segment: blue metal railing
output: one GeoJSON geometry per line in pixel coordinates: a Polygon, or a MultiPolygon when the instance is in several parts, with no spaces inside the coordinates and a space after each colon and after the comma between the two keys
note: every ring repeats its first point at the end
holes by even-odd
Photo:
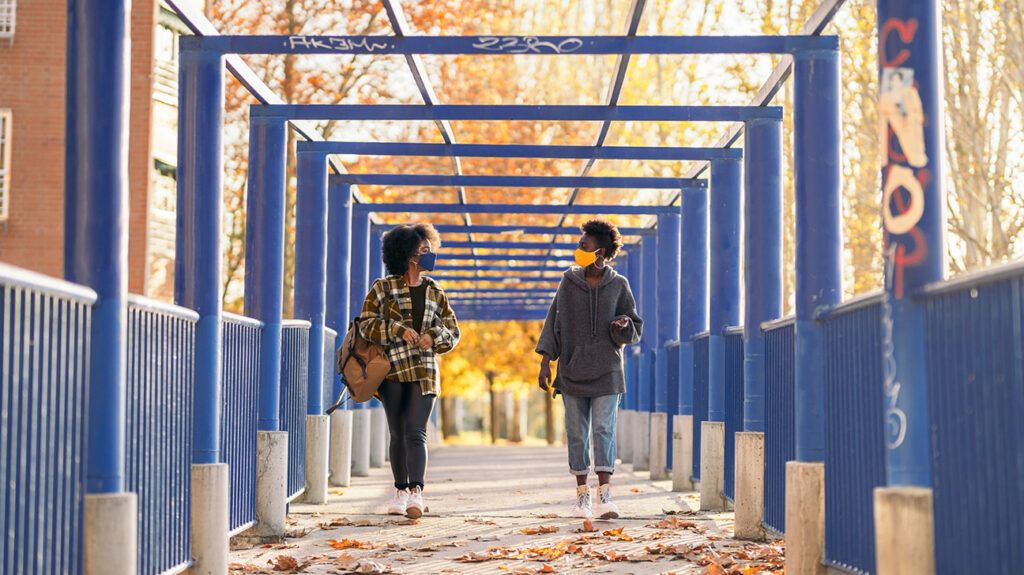
{"type": "Polygon", "coordinates": [[[693,343],[694,363],[693,382],[694,386],[693,421],[693,446],[692,451],[693,467],[692,476],[694,480],[700,480],[700,466],[701,424],[708,418],[708,393],[709,375],[708,371],[709,351],[709,341],[708,332],[694,336],[693,343]]]}
{"type": "Polygon", "coordinates": [[[308,383],[308,342],[310,323],[302,320],[285,320],[282,329],[280,422],[282,431],[288,432],[288,495],[290,500],[299,496],[305,490],[305,454],[308,383]]]}
{"type": "Polygon", "coordinates": [[[230,313],[223,313],[222,356],[222,411],[221,446],[223,461],[229,465],[230,488],[229,527],[232,533],[239,533],[255,523],[257,431],[257,419],[258,371],[262,322],[230,313]]]}
{"type": "Polygon", "coordinates": [[[937,573],[942,574],[967,573],[1019,573],[1024,562],[1024,431],[1024,294],[1024,266],[1017,264],[962,278],[928,289],[924,298],[930,411],[932,435],[933,495],[937,573]]]}
{"type": "Polygon", "coordinates": [[[192,402],[195,330],[199,315],[190,310],[135,296],[129,296],[127,330],[126,466],[125,489],[138,495],[138,573],[160,573],[190,565],[190,512],[192,433],[192,402]]]}
{"type": "Polygon", "coordinates": [[[667,445],[666,468],[671,470],[673,466],[673,416],[679,413],[680,344],[677,340],[666,345],[667,376],[668,396],[667,410],[669,414],[667,424],[667,445]]]}
{"type": "Polygon", "coordinates": [[[764,521],[766,526],[780,533],[785,533],[785,463],[795,459],[795,374],[794,323],[791,317],[762,325],[766,343],[766,414],[764,498],[764,521]]]}
{"type": "Polygon", "coordinates": [[[744,387],[744,352],[743,327],[732,327],[727,330],[725,337],[725,432],[724,455],[724,494],[727,499],[734,500],[735,448],[735,433],[743,431],[744,387]]]}
{"type": "Polygon", "coordinates": [[[0,502],[0,573],[76,573],[81,571],[82,494],[87,403],[87,374],[91,309],[97,295],[90,289],[0,264],[0,443],[0,484],[5,490],[0,502]]]}
{"type": "Polygon", "coordinates": [[[874,534],[873,507],[874,488],[885,484],[885,451],[883,401],[881,294],[871,294],[836,307],[819,318],[823,324],[825,337],[826,455],[825,463],[826,563],[853,572],[871,573],[875,571],[875,538],[864,534],[874,534]]]}
{"type": "Polygon", "coordinates": [[[324,327],[324,347],[323,358],[324,364],[322,390],[322,396],[323,400],[322,405],[324,410],[333,405],[337,398],[334,392],[335,364],[335,349],[337,333],[333,329],[324,327]]]}

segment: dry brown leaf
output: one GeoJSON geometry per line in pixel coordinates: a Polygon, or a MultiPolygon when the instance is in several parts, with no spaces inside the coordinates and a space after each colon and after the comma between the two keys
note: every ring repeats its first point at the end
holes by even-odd
{"type": "Polygon", "coordinates": [[[484,562],[502,558],[502,556],[491,553],[471,552],[455,558],[454,561],[469,563],[484,562]]]}
{"type": "Polygon", "coordinates": [[[488,520],[484,520],[477,518],[471,518],[463,521],[466,523],[481,525],[497,525],[497,523],[488,520]]]}
{"type": "Polygon", "coordinates": [[[614,529],[603,532],[603,536],[611,537],[623,541],[633,541],[634,538],[624,533],[624,527],[621,527],[614,529]]]}
{"type": "Polygon", "coordinates": [[[525,535],[529,535],[548,534],[558,532],[559,528],[555,526],[544,526],[542,525],[537,527],[532,527],[522,528],[519,532],[525,535]]]}
{"type": "Polygon", "coordinates": [[[304,566],[300,565],[298,561],[293,557],[285,555],[280,555],[267,562],[272,566],[274,571],[278,572],[297,573],[304,569],[304,566]]]}
{"type": "Polygon", "coordinates": [[[333,539],[326,542],[334,549],[349,549],[353,548],[358,549],[373,549],[374,545],[368,542],[364,542],[352,539],[334,540],[333,539]]]}
{"type": "Polygon", "coordinates": [[[296,544],[280,543],[269,543],[261,546],[264,549],[283,549],[296,548],[297,546],[296,544]]]}
{"type": "Polygon", "coordinates": [[[634,487],[629,490],[633,493],[640,493],[641,491],[639,488],[635,487],[634,487]]]}
{"type": "Polygon", "coordinates": [[[597,529],[595,528],[591,519],[585,519],[583,523],[582,532],[588,533],[597,531],[597,529]]]}
{"type": "Polygon", "coordinates": [[[362,575],[382,575],[387,573],[391,573],[391,569],[389,567],[373,561],[361,561],[353,571],[355,573],[362,575]]]}
{"type": "Polygon", "coordinates": [[[251,564],[230,563],[228,567],[230,574],[241,574],[262,573],[265,571],[261,567],[251,564]]]}

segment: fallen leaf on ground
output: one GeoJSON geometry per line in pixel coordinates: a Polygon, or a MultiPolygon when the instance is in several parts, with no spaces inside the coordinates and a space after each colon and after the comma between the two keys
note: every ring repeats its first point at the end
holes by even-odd
{"type": "Polygon", "coordinates": [[[658,521],[654,523],[648,524],[645,526],[657,529],[688,529],[699,532],[703,531],[692,521],[683,520],[676,516],[672,516],[658,521]]]}
{"type": "Polygon", "coordinates": [[[488,552],[489,553],[471,552],[464,555],[454,558],[455,561],[469,563],[484,562],[502,558],[504,558],[503,556],[488,552]]]}
{"type": "Polygon", "coordinates": [[[635,487],[634,487],[629,490],[633,493],[640,493],[641,491],[639,488],[635,487]]]}
{"type": "Polygon", "coordinates": [[[472,538],[477,541],[486,542],[497,541],[500,539],[498,535],[490,534],[486,535],[482,535],[472,538]]]}
{"type": "Polygon", "coordinates": [[[481,525],[498,525],[495,522],[476,518],[471,518],[464,521],[466,523],[481,525]]]}
{"type": "Polygon", "coordinates": [[[333,539],[326,542],[334,549],[348,549],[352,548],[359,549],[373,549],[374,545],[368,542],[364,542],[352,539],[334,540],[333,539]]]}
{"type": "Polygon", "coordinates": [[[264,572],[263,568],[252,564],[231,563],[228,567],[229,573],[233,574],[239,574],[260,573],[264,572]]]}
{"type": "Polygon", "coordinates": [[[595,528],[591,519],[584,519],[583,526],[581,532],[587,532],[585,533],[594,532],[598,530],[595,528]]]}
{"type": "Polygon", "coordinates": [[[548,513],[546,514],[540,514],[536,516],[539,518],[559,518],[558,514],[554,513],[548,513]]]}
{"type": "Polygon", "coordinates": [[[278,572],[297,573],[304,569],[304,566],[300,565],[298,561],[293,557],[285,555],[280,555],[267,562],[272,566],[274,571],[278,572]]]}
{"type": "Polygon", "coordinates": [[[529,535],[548,534],[558,532],[559,528],[555,526],[545,526],[541,525],[543,526],[522,528],[519,532],[525,535],[529,535]]]}
{"type": "Polygon", "coordinates": [[[328,530],[336,528],[349,526],[364,527],[373,526],[378,525],[371,520],[367,519],[352,520],[347,517],[339,517],[326,522],[320,523],[319,527],[324,530],[328,530]]]}
{"type": "Polygon", "coordinates": [[[611,537],[623,541],[633,541],[634,538],[624,533],[624,527],[621,527],[614,529],[603,532],[603,536],[611,537]]]}
{"type": "Polygon", "coordinates": [[[352,572],[362,575],[380,575],[392,572],[390,568],[382,564],[372,561],[361,561],[358,565],[352,572]]]}
{"type": "Polygon", "coordinates": [[[285,549],[294,548],[298,546],[296,544],[280,543],[269,543],[261,546],[264,549],[285,549]]]}

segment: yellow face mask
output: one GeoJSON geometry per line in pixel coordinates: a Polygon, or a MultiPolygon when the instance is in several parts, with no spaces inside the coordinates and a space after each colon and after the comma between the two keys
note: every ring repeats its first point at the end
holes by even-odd
{"type": "Polygon", "coordinates": [[[574,254],[575,262],[581,267],[587,267],[595,263],[597,259],[597,251],[592,252],[588,252],[578,248],[576,249],[574,254]]]}

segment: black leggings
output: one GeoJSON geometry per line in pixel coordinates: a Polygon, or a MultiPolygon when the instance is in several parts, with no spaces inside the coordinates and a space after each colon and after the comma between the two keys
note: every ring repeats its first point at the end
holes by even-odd
{"type": "Polygon", "coordinates": [[[434,405],[435,395],[422,395],[420,384],[385,380],[378,389],[385,411],[391,436],[390,449],[390,461],[397,489],[408,489],[414,487],[424,488],[424,477],[428,458],[426,426],[434,405]]]}

